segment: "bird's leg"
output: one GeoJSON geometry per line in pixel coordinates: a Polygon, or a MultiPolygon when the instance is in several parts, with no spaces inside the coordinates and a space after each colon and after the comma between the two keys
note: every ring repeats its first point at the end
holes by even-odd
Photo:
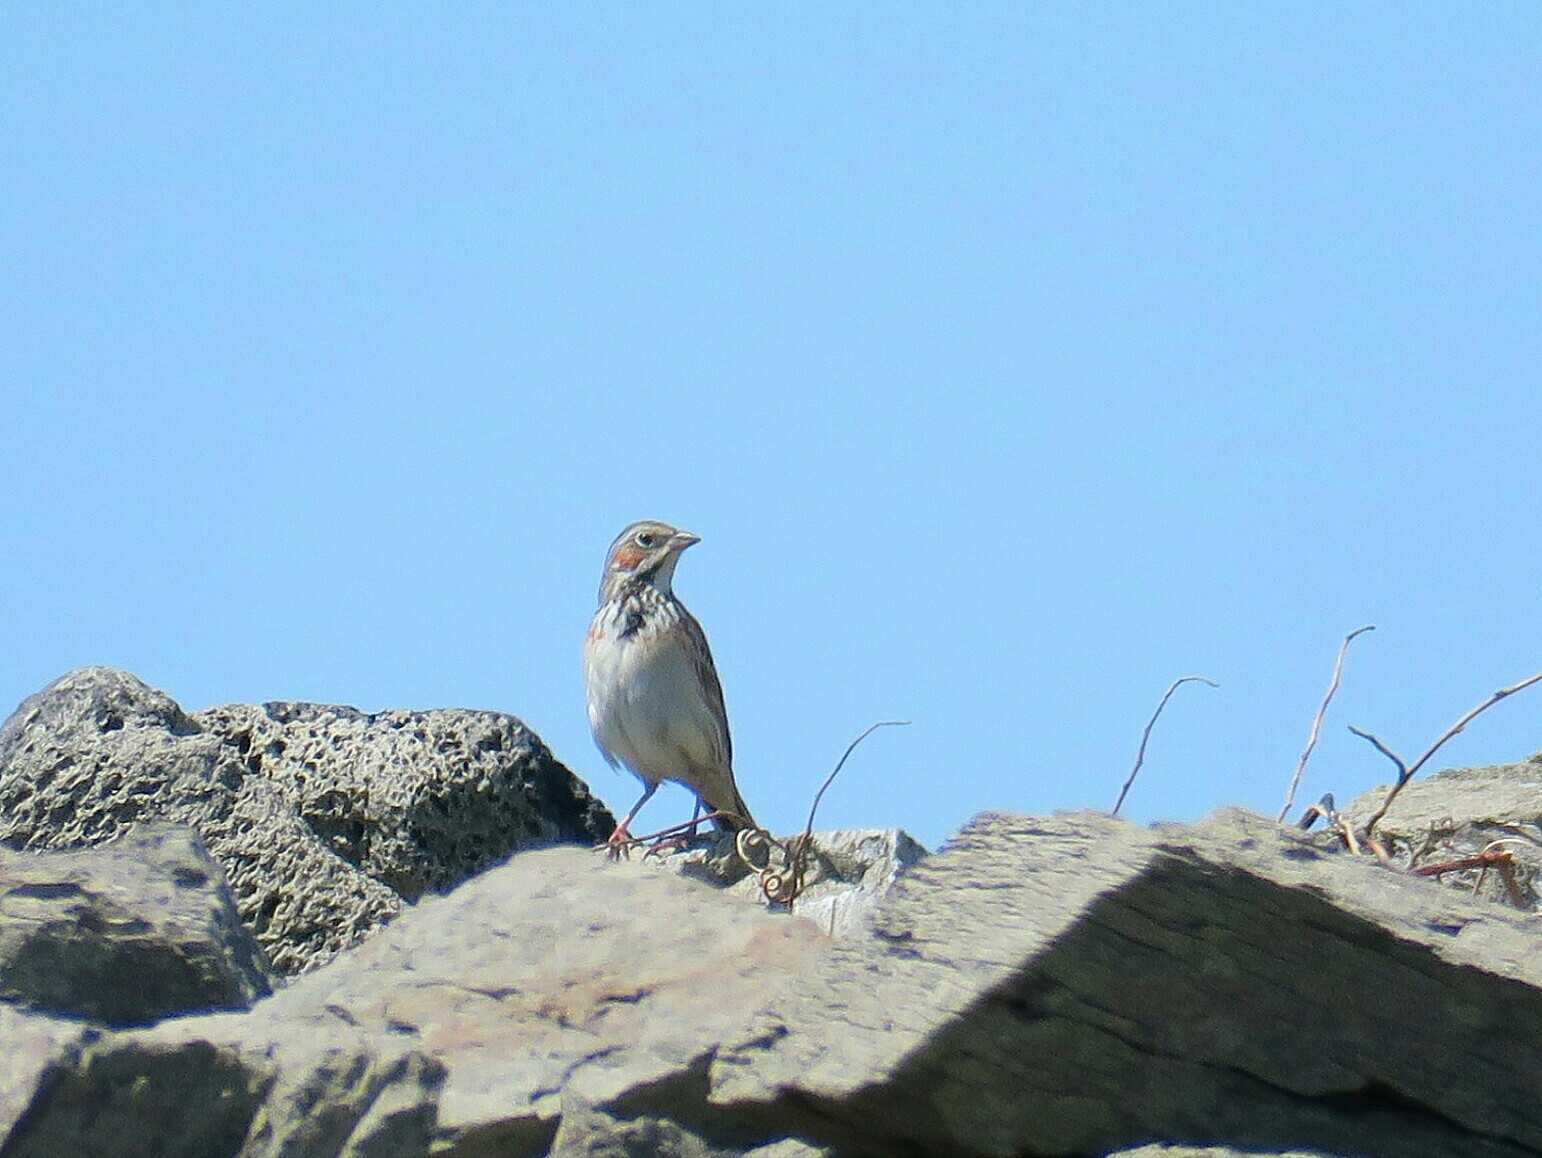
{"type": "Polygon", "coordinates": [[[608,840],[609,854],[612,859],[619,858],[632,839],[629,832],[629,825],[641,809],[658,789],[658,782],[647,783],[643,793],[616,828],[608,840]]]}

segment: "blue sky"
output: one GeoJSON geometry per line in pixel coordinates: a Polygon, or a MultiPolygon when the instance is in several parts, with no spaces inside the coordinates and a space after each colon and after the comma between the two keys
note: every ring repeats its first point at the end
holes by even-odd
{"type": "MultiPolygon", "coordinates": [[[[125,666],[189,706],[297,697],[364,707],[480,706],[519,714],[616,809],[633,800],[636,782],[605,767],[587,735],[577,659],[607,543],[632,518],[663,517],[702,535],[676,580],[712,640],[727,695],[742,790],[763,823],[791,830],[846,741],[877,718],[915,721],[869,739],[825,798],[823,824],[901,825],[933,845],[978,810],[1109,806],[1156,700],[1174,676],[1203,672],[1222,688],[1183,688],[1158,727],[1127,811],[1135,819],[1192,818],[1226,802],[1276,810],[1345,631],[1365,623],[1301,797],[1354,795],[1388,770],[1344,725],[1367,726],[1409,757],[1491,690],[1542,668],[1537,533],[1542,501],[1541,17],[1532,5],[1225,5],[937,9],[404,10],[7,7],[0,15],[0,531],[0,711],[81,663],[125,666]]],[[[1518,759],[1542,748],[1542,691],[1497,706],[1445,750],[1440,765],[1518,759]]],[[[689,810],[684,792],[665,792],[642,815],[661,826],[689,810]]]]}

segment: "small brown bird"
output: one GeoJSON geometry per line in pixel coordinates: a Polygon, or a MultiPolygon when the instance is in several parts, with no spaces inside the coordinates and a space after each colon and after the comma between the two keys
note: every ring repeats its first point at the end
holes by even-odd
{"type": "Polygon", "coordinates": [[[731,741],[720,683],[703,629],[672,591],[672,577],[682,552],[700,540],[697,536],[656,521],[642,521],[629,526],[611,543],[599,591],[599,606],[589,626],[584,651],[588,716],[595,741],[610,766],[624,765],[644,783],[644,792],[610,837],[611,846],[620,846],[630,838],[628,826],[665,779],[691,787],[708,810],[730,814],[717,819],[718,828],[735,831],[755,825],[733,778],[731,741]]]}

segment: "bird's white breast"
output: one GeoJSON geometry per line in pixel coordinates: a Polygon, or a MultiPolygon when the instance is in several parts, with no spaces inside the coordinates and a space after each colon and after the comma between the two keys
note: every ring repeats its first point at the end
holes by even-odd
{"type": "Polygon", "coordinates": [[[714,766],[713,745],[717,724],[703,698],[695,663],[669,616],[654,616],[649,624],[625,634],[626,614],[619,609],[602,608],[593,622],[584,652],[588,715],[595,740],[610,764],[620,763],[647,782],[682,777],[690,767],[714,766]]]}

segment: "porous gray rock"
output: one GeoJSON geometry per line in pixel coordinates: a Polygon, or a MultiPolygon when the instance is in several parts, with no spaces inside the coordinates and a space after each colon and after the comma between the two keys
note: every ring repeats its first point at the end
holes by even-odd
{"type": "MultiPolygon", "coordinates": [[[[1508,850],[1513,866],[1508,884],[1501,873],[1473,868],[1441,874],[1440,881],[1491,900],[1537,912],[1542,908],[1542,769],[1542,753],[1516,764],[1450,769],[1408,782],[1376,829],[1390,854],[1404,867],[1430,866],[1470,857],[1491,846],[1508,850]]],[[[1390,792],[1390,785],[1380,785],[1357,798],[1343,812],[1360,829],[1390,792]]]]}
{"type": "Polygon", "coordinates": [[[244,1008],[271,991],[270,977],[259,947],[241,922],[220,870],[191,830],[167,823],[133,827],[121,838],[91,850],[30,853],[0,849],[0,1001],[116,1026],[146,1024],[174,1014],[244,1008]]]}
{"type": "Polygon", "coordinates": [[[170,698],[125,672],[97,667],[73,671],[23,703],[0,729],[0,843],[30,849],[79,847],[109,840],[140,820],[164,819],[192,826],[224,870],[240,912],[279,972],[292,973],[321,964],[386,921],[425,889],[449,887],[523,846],[560,841],[597,842],[610,834],[610,816],[519,720],[492,712],[388,712],[368,717],[351,709],[289,704],[220,707],[190,717],[170,698]]]}
{"type": "Polygon", "coordinates": [[[193,714],[193,723],[232,744],[332,851],[408,901],[448,888],[521,849],[575,841],[592,844],[606,839],[615,825],[609,813],[518,719],[502,713],[469,710],[389,711],[367,714],[348,707],[275,701],[261,706],[229,705],[193,714]]]}

